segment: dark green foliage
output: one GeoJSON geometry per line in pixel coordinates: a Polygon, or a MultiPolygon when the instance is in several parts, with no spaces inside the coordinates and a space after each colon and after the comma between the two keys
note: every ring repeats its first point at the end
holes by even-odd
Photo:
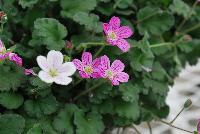
{"type": "Polygon", "coordinates": [[[71,0],[0,0],[0,9],[7,13],[8,19],[0,36],[7,48],[15,46],[14,52],[19,54],[23,58],[24,68],[17,66],[9,61],[0,61],[0,134],[104,134],[106,129],[125,126],[152,120],[156,117],[166,118],[169,113],[169,108],[165,102],[169,89],[169,85],[173,85],[173,80],[186,63],[195,64],[200,56],[200,27],[199,23],[200,19],[200,7],[198,6],[191,12],[193,1],[173,0],[71,0]],[[134,34],[129,40],[132,47],[128,53],[123,53],[115,47],[107,46],[98,56],[106,54],[112,60],[119,59],[125,63],[125,70],[130,76],[129,82],[116,86],[112,86],[111,84],[100,79],[83,80],[78,85],[74,84],[80,80],[78,75],[73,76],[73,83],[67,86],[61,86],[54,84],[47,84],[42,81],[36,76],[24,76],[24,69],[34,67],[35,72],[38,73],[36,58],[39,55],[46,55],[49,50],[58,50],[72,59],[79,58],[83,50],[90,51],[94,56],[101,46],[95,46],[95,44],[87,45],[92,42],[96,42],[100,43],[105,42],[105,38],[102,32],[102,22],[108,22],[112,16],[117,16],[121,18],[122,25],[128,25],[133,29],[134,34]],[[102,82],[105,82],[93,90],[76,100],[73,99],[81,92],[102,82]],[[65,47],[67,41],[71,41],[74,48],[70,50],[65,47]],[[184,18],[188,19],[183,26],[179,27],[184,18]],[[158,46],[164,43],[168,43],[168,46],[158,46]]]}

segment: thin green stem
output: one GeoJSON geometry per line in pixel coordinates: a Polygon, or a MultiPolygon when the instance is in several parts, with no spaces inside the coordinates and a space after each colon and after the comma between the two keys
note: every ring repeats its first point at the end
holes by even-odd
{"type": "Polygon", "coordinates": [[[82,92],[73,99],[76,100],[82,96],[95,89],[104,83],[105,82],[101,82],[99,83],[94,85],[93,87],[89,88],[86,90],[82,92]]]}
{"type": "Polygon", "coordinates": [[[199,28],[200,28],[200,23],[198,23],[198,24],[191,27],[185,30],[181,33],[183,35],[195,30],[199,28]]]}
{"type": "Polygon", "coordinates": [[[149,133],[152,134],[152,128],[150,122],[147,122],[147,125],[149,129],[149,133]]]}
{"type": "Polygon", "coordinates": [[[193,134],[193,132],[191,131],[186,130],[173,125],[172,124],[160,119],[157,120],[164,124],[179,130],[189,133],[193,134]]]}
{"type": "Polygon", "coordinates": [[[195,0],[195,1],[190,11],[187,16],[188,17],[185,17],[178,27],[177,30],[177,32],[180,31],[180,30],[184,25],[186,22],[191,16],[193,12],[193,11],[198,3],[198,0],[195,0]]]}
{"type": "Polygon", "coordinates": [[[95,58],[102,52],[105,47],[105,45],[102,45],[104,46],[100,46],[102,47],[95,53],[94,58],[95,58]]]}
{"type": "Polygon", "coordinates": [[[151,45],[150,48],[153,48],[167,46],[173,46],[175,44],[170,42],[168,43],[162,43],[151,45]]]}
{"type": "Polygon", "coordinates": [[[137,134],[141,134],[141,133],[133,124],[132,127],[134,129],[137,134]]]}
{"type": "Polygon", "coordinates": [[[137,24],[142,22],[143,21],[148,19],[156,15],[161,12],[160,10],[156,10],[156,11],[149,15],[145,17],[140,20],[136,21],[137,24]]]}
{"type": "Polygon", "coordinates": [[[183,107],[180,111],[170,123],[171,124],[175,123],[174,122],[180,115],[184,110],[186,108],[183,107]]]}
{"type": "Polygon", "coordinates": [[[100,42],[89,42],[85,43],[81,43],[76,49],[76,50],[80,50],[80,49],[89,47],[94,46],[101,46],[106,45],[106,43],[100,42]]]}

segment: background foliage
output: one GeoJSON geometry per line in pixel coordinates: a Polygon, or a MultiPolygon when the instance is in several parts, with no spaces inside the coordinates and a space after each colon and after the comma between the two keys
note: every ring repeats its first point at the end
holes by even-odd
{"type": "MultiPolygon", "coordinates": [[[[80,45],[90,42],[104,42],[102,31],[102,22],[106,22],[113,16],[121,17],[123,25],[128,25],[134,29],[134,35],[129,41],[133,47],[128,53],[122,54],[117,48],[111,47],[106,47],[100,55],[107,54],[113,61],[116,57],[126,63],[126,72],[128,72],[131,78],[129,82],[118,87],[114,87],[109,83],[103,84],[92,91],[87,95],[81,97],[77,100],[73,100],[79,93],[98,83],[103,80],[83,80],[78,84],[74,84],[80,80],[78,74],[73,78],[74,83],[69,86],[62,86],[45,84],[38,77],[28,77],[23,74],[23,69],[9,62],[0,62],[0,134],[96,134],[105,133],[115,127],[123,126],[121,127],[131,126],[131,124],[138,124],[143,121],[150,121],[156,117],[165,118],[169,112],[169,108],[165,102],[165,99],[169,90],[169,85],[173,85],[174,78],[187,61],[191,64],[195,64],[200,54],[200,5],[193,6],[194,0],[98,0],[0,0],[0,9],[6,12],[8,16],[8,22],[4,25],[4,29],[0,36],[7,48],[16,45],[15,51],[24,59],[24,67],[26,68],[37,67],[33,70],[38,71],[36,60],[36,56],[41,55],[46,55],[49,50],[60,50],[71,58],[80,57],[83,50],[80,45]],[[153,44],[164,43],[173,41],[174,45],[162,47],[151,47],[153,44]],[[74,49],[67,49],[65,45],[67,40],[72,42],[74,49]],[[180,23],[186,20],[183,25],[180,23]]],[[[96,53],[100,46],[86,46],[88,51],[96,53]]]]}

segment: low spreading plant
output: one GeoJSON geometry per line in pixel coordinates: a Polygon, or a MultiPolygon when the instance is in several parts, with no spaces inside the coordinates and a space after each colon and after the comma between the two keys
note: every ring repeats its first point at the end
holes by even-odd
{"type": "MultiPolygon", "coordinates": [[[[195,64],[200,56],[200,18],[199,14],[200,8],[198,1],[178,0],[92,0],[0,0],[0,22],[1,26],[0,31],[0,76],[0,134],[92,134],[111,133],[111,130],[118,127],[130,127],[135,124],[139,124],[146,121],[149,124],[153,119],[175,128],[173,122],[178,116],[170,123],[161,120],[169,115],[169,107],[165,102],[169,88],[173,83],[174,79],[187,62],[191,64],[195,64]]],[[[179,128],[177,128],[189,133],[199,133],[197,132],[189,131],[179,128]]]]}

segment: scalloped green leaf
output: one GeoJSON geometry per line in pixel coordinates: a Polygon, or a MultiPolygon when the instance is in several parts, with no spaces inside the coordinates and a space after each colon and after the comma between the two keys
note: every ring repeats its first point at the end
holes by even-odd
{"type": "Polygon", "coordinates": [[[161,9],[147,6],[139,10],[139,12],[137,14],[138,25],[137,26],[138,29],[140,34],[143,35],[147,32],[154,35],[159,35],[169,30],[174,24],[174,16],[168,12],[166,11],[162,11],[161,9]]]}
{"type": "Polygon", "coordinates": [[[75,112],[74,119],[74,124],[75,124],[77,129],[76,130],[76,134],[98,134],[102,133],[104,129],[104,125],[102,120],[102,116],[96,112],[91,112],[87,114],[86,115],[83,111],[79,110],[80,111],[75,112]]]}
{"type": "Polygon", "coordinates": [[[45,45],[48,50],[60,50],[65,47],[65,41],[63,40],[67,35],[68,33],[66,27],[59,22],[58,20],[51,18],[38,18],[34,23],[34,28],[32,36],[33,39],[29,42],[30,45],[34,47],[36,44],[36,46],[41,45],[45,45]]]}
{"type": "Polygon", "coordinates": [[[5,115],[0,115],[0,134],[20,134],[22,133],[25,126],[25,120],[22,116],[15,114],[3,114],[5,115]]]}
{"type": "Polygon", "coordinates": [[[50,95],[51,96],[47,96],[47,97],[35,100],[29,100],[25,101],[24,106],[24,108],[28,115],[32,117],[36,117],[39,118],[45,115],[49,115],[55,112],[56,112],[56,111],[58,107],[58,103],[55,97],[50,95]]]}
{"type": "Polygon", "coordinates": [[[81,0],[61,0],[60,3],[60,4],[62,8],[61,15],[64,17],[74,18],[72,17],[78,12],[87,12],[87,13],[95,8],[97,4],[96,0],[83,0],[85,1],[81,0]]]}
{"type": "Polygon", "coordinates": [[[187,4],[182,0],[173,0],[173,4],[169,6],[171,7],[169,7],[170,9],[173,13],[178,13],[176,14],[181,15],[186,18],[189,14],[191,10],[190,6],[187,4]]]}
{"type": "Polygon", "coordinates": [[[98,16],[94,14],[90,14],[83,12],[79,12],[77,13],[73,16],[73,20],[77,22],[82,25],[84,25],[87,30],[96,32],[97,33],[103,32],[102,31],[102,24],[103,23],[99,22],[99,18],[98,16]]]}
{"type": "Polygon", "coordinates": [[[16,109],[22,105],[24,100],[22,95],[10,92],[3,92],[1,93],[0,94],[0,104],[8,109],[16,109]]]}
{"type": "Polygon", "coordinates": [[[61,133],[74,134],[73,122],[74,112],[75,112],[79,109],[78,108],[76,105],[72,104],[67,104],[64,109],[60,110],[60,111],[56,117],[54,118],[53,125],[56,130],[61,133]]]}
{"type": "Polygon", "coordinates": [[[39,1],[37,0],[19,0],[19,4],[23,7],[21,8],[31,7],[39,1]]]}
{"type": "Polygon", "coordinates": [[[39,123],[38,124],[34,124],[34,126],[26,133],[29,134],[42,134],[42,132],[43,134],[42,129],[39,123]]]}

